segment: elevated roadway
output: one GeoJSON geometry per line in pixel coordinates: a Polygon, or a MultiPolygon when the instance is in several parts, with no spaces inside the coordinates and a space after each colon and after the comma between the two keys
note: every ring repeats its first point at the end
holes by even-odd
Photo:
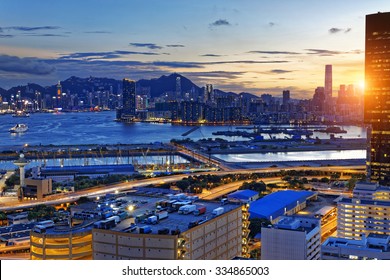
{"type": "MultiPolygon", "coordinates": [[[[97,196],[104,195],[108,193],[112,193],[116,191],[121,192],[130,190],[135,187],[143,187],[154,183],[155,185],[175,182],[194,175],[221,175],[234,174],[271,173],[280,172],[282,169],[286,171],[291,170],[299,171],[316,170],[330,172],[342,172],[343,176],[347,174],[353,174],[364,173],[364,166],[353,166],[348,167],[338,166],[331,166],[329,167],[309,167],[273,168],[242,169],[226,171],[219,171],[205,172],[186,174],[171,175],[162,177],[152,178],[109,185],[99,186],[85,190],[78,191],[73,193],[57,195],[52,195],[47,197],[42,201],[31,201],[27,200],[18,202],[12,201],[5,201],[0,198],[0,211],[21,209],[31,207],[42,204],[51,205],[66,203],[75,201],[82,197],[89,196],[97,196]]],[[[262,180],[269,178],[268,176],[267,178],[262,178],[262,180]]]]}

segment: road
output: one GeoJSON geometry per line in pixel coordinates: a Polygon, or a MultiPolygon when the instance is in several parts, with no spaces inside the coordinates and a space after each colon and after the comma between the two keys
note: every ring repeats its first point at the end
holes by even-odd
{"type": "MultiPolygon", "coordinates": [[[[229,193],[238,190],[240,186],[241,187],[243,183],[247,181],[248,180],[243,180],[245,181],[240,181],[234,182],[217,187],[210,190],[202,193],[202,194],[198,196],[202,199],[209,200],[213,200],[223,196],[229,193]]],[[[284,182],[278,177],[274,177],[272,178],[265,178],[261,179],[265,184],[278,183],[284,182]]]]}
{"type": "Polygon", "coordinates": [[[328,219],[325,224],[321,225],[321,242],[325,241],[327,237],[329,237],[337,228],[337,215],[334,215],[334,216],[328,219]]]}
{"type": "MultiPolygon", "coordinates": [[[[299,171],[312,170],[317,170],[331,172],[340,172],[352,174],[363,173],[365,166],[351,166],[347,168],[343,166],[315,167],[301,166],[303,167],[279,168],[269,168],[247,169],[243,169],[227,171],[219,171],[205,172],[190,174],[182,174],[146,179],[111,185],[97,187],[85,190],[78,191],[73,193],[49,196],[42,201],[36,201],[8,202],[1,201],[0,207],[0,211],[9,210],[13,210],[31,207],[41,204],[60,204],[75,201],[84,196],[97,196],[115,192],[116,191],[120,192],[129,190],[135,187],[140,187],[152,184],[158,185],[158,184],[175,182],[190,176],[203,175],[220,175],[236,174],[269,173],[278,172],[282,170],[286,171],[291,170],[299,171]]],[[[268,178],[262,178],[263,181],[268,178]]],[[[232,190],[235,187],[231,186],[232,190]]]]}
{"type": "Polygon", "coordinates": [[[0,206],[0,210],[14,210],[18,209],[31,207],[42,204],[60,204],[75,201],[82,197],[89,196],[95,196],[104,195],[108,193],[112,193],[116,191],[120,192],[130,190],[135,187],[139,187],[146,186],[152,184],[158,184],[175,182],[191,175],[187,174],[182,174],[178,175],[174,175],[163,177],[153,178],[116,184],[112,185],[102,186],[79,191],[72,193],[56,195],[52,195],[46,198],[42,201],[35,201],[7,202],[3,202],[0,206]]]}

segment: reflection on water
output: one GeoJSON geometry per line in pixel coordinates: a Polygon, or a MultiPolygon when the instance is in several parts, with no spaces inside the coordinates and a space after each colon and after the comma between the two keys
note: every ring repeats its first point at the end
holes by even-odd
{"type": "MultiPolygon", "coordinates": [[[[131,157],[116,157],[76,158],[64,158],[48,159],[30,160],[30,163],[26,166],[27,169],[31,168],[35,166],[43,165],[52,166],[69,166],[98,165],[121,164],[148,165],[152,164],[156,165],[177,164],[188,163],[187,160],[179,156],[151,156],[141,157],[137,156],[131,157]]],[[[17,168],[12,161],[0,161],[0,169],[12,170],[17,168]]]]}
{"type": "Polygon", "coordinates": [[[347,150],[345,151],[312,151],[290,152],[265,153],[237,154],[215,154],[214,156],[225,161],[230,162],[270,162],[293,161],[299,161],[322,160],[335,160],[358,159],[366,159],[366,150],[347,150]]]}
{"type": "MultiPolygon", "coordinates": [[[[247,138],[237,137],[214,136],[212,133],[218,131],[235,130],[237,126],[204,126],[185,137],[180,136],[192,128],[187,126],[153,123],[142,123],[126,124],[115,122],[115,111],[95,112],[50,114],[48,113],[41,113],[33,114],[28,118],[14,118],[10,115],[0,115],[0,147],[5,148],[8,146],[21,146],[25,144],[34,145],[47,145],[51,144],[58,145],[87,144],[148,143],[152,143],[156,141],[163,142],[169,142],[172,138],[180,139],[188,137],[194,140],[198,140],[202,138],[221,138],[232,141],[247,140],[247,138]],[[19,134],[11,134],[8,130],[17,123],[25,123],[29,126],[29,130],[25,133],[19,134]]],[[[366,128],[354,126],[342,126],[341,128],[348,131],[348,134],[336,134],[335,137],[352,138],[366,138],[366,128]]],[[[331,135],[324,133],[314,132],[313,138],[318,137],[322,139],[329,139],[331,135]]],[[[278,138],[285,138],[285,134],[273,135],[278,138]]],[[[269,139],[270,135],[264,134],[264,139],[269,139]]],[[[271,126],[260,126],[263,128],[268,128],[271,126]]]]}

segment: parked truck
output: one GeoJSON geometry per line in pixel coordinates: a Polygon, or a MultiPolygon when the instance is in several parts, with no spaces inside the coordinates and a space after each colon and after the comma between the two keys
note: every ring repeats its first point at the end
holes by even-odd
{"type": "Polygon", "coordinates": [[[198,216],[204,214],[206,212],[206,208],[205,206],[202,206],[198,207],[198,208],[194,210],[193,214],[196,216],[198,216]]]}
{"type": "Polygon", "coordinates": [[[121,221],[120,217],[118,216],[113,216],[106,219],[107,220],[114,220],[115,222],[115,224],[119,224],[121,221]]]}
{"type": "Polygon", "coordinates": [[[140,227],[139,229],[139,233],[142,234],[147,234],[152,232],[151,228],[148,226],[143,226],[145,227],[140,227]]]}
{"type": "Polygon", "coordinates": [[[214,216],[218,216],[224,213],[224,208],[222,207],[217,207],[219,208],[215,208],[212,212],[213,217],[214,216]]]}
{"type": "Polygon", "coordinates": [[[148,217],[146,221],[147,224],[157,224],[158,222],[158,217],[154,215],[149,217],[148,217]]]}
{"type": "Polygon", "coordinates": [[[195,211],[196,209],[196,205],[188,204],[190,205],[185,205],[180,207],[178,213],[181,214],[189,214],[195,211]]]}
{"type": "Polygon", "coordinates": [[[158,220],[162,220],[163,219],[168,218],[168,212],[166,211],[159,211],[161,212],[157,212],[156,215],[158,218],[158,220]]]}

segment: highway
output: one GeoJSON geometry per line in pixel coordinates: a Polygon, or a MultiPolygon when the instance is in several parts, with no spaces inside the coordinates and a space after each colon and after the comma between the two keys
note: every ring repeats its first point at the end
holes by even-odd
{"type": "MultiPolygon", "coordinates": [[[[234,182],[227,184],[214,188],[209,191],[205,191],[200,195],[198,196],[202,199],[209,200],[213,200],[223,196],[227,194],[237,190],[241,187],[243,183],[247,181],[248,180],[243,180],[245,181],[240,181],[234,182]]],[[[273,177],[271,178],[265,178],[261,179],[265,184],[278,183],[284,182],[278,177],[273,177]]]]}
{"type": "MultiPolygon", "coordinates": [[[[300,166],[302,167],[280,168],[269,168],[247,169],[243,169],[227,171],[217,171],[188,174],[180,174],[146,179],[97,187],[68,194],[54,195],[49,196],[42,201],[35,201],[25,200],[20,202],[4,201],[0,198],[0,211],[9,210],[13,210],[31,207],[42,204],[59,204],[76,201],[81,197],[90,196],[95,196],[104,195],[108,193],[112,193],[116,191],[120,192],[130,190],[135,187],[144,187],[151,184],[159,185],[158,184],[175,182],[190,176],[203,175],[219,175],[236,174],[240,173],[244,174],[259,173],[269,173],[278,172],[282,170],[288,171],[289,170],[301,171],[310,170],[317,170],[331,172],[340,172],[354,174],[363,173],[365,166],[352,166],[348,167],[340,166],[318,167],[314,167],[300,166]]],[[[237,186],[229,186],[233,190],[237,186]]],[[[263,181],[269,178],[262,178],[263,181]]],[[[207,198],[211,199],[212,195],[207,198]]],[[[220,193],[222,196],[224,193],[220,193]]]]}

